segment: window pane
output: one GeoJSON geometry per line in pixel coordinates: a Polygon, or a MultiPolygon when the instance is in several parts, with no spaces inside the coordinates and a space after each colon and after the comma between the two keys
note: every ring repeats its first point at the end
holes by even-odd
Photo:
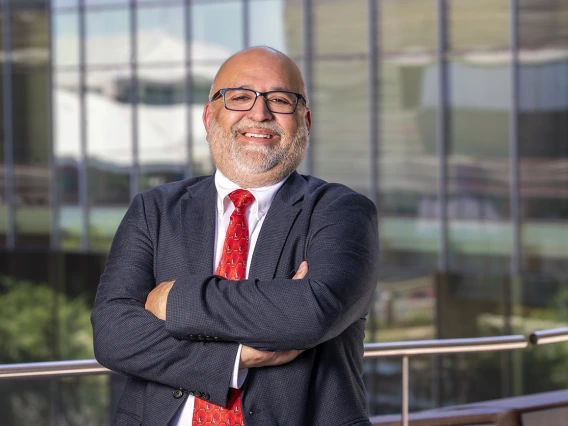
{"type": "Polygon", "coordinates": [[[452,269],[472,272],[499,273],[508,273],[512,239],[512,230],[509,220],[509,120],[511,104],[510,79],[510,59],[507,51],[462,51],[463,48],[477,48],[481,45],[496,47],[503,43],[499,32],[491,33],[490,28],[508,29],[509,22],[507,12],[508,2],[504,0],[492,1],[491,9],[480,8],[477,0],[456,0],[451,2],[450,37],[452,49],[449,60],[450,124],[450,155],[448,159],[448,214],[450,218],[450,264],[452,269]],[[479,31],[478,21],[482,16],[489,31],[479,31]]]}
{"type": "Polygon", "coordinates": [[[317,55],[331,55],[346,54],[350,55],[367,52],[368,47],[367,38],[367,1],[361,0],[352,0],[348,2],[331,2],[327,0],[314,0],[314,29],[313,27],[315,48],[317,55]],[[357,22],[357,25],[353,25],[352,22],[357,22]]]}
{"type": "Polygon", "coordinates": [[[49,136],[50,132],[49,113],[49,73],[47,68],[41,67],[15,69],[12,76],[13,93],[19,95],[13,97],[12,103],[14,120],[13,124],[14,136],[16,229],[16,242],[18,246],[27,247],[48,247],[50,239],[51,214],[49,188],[50,177],[49,160],[49,136]]]}
{"type": "Polygon", "coordinates": [[[243,28],[242,1],[228,1],[226,2],[199,3],[191,6],[191,18],[192,38],[195,42],[193,46],[197,50],[191,54],[210,60],[223,60],[232,54],[240,50],[244,47],[243,40],[243,28]],[[212,49],[208,49],[207,45],[211,45],[212,49]],[[201,49],[207,49],[202,52],[201,49]]]}
{"type": "Polygon", "coordinates": [[[422,51],[434,51],[437,43],[437,18],[435,1],[431,0],[384,0],[380,2],[380,25],[378,29],[383,51],[387,52],[410,51],[414,53],[422,51]]]}
{"type": "Polygon", "coordinates": [[[88,91],[86,101],[87,123],[88,183],[90,248],[94,250],[108,250],[113,236],[130,202],[130,173],[133,160],[132,153],[132,111],[129,102],[129,92],[132,88],[128,69],[118,69],[112,72],[90,72],[88,76],[88,91]]]}
{"type": "Polygon", "coordinates": [[[459,52],[465,49],[485,50],[508,49],[510,45],[510,17],[509,2],[501,0],[448,0],[449,29],[451,33],[450,45],[453,51],[459,52]]]}
{"type": "Polygon", "coordinates": [[[137,10],[138,28],[138,41],[137,39],[138,50],[137,54],[139,63],[154,63],[185,62],[185,44],[184,21],[184,8],[180,6],[170,7],[158,7],[140,8],[137,10]]]}
{"type": "MultiPolygon", "coordinates": [[[[284,1],[283,10],[283,14],[285,37],[285,51],[290,57],[295,58],[301,57],[304,51],[304,31],[303,6],[301,1],[284,1]]],[[[251,31],[251,37],[254,37],[254,32],[251,31]]]]}
{"type": "Polygon", "coordinates": [[[262,45],[266,45],[287,53],[288,46],[286,45],[285,32],[285,18],[284,14],[285,6],[284,2],[280,0],[253,0],[249,2],[250,14],[249,22],[253,24],[249,26],[250,38],[250,46],[262,45]]]}
{"type": "MultiPolygon", "coordinates": [[[[7,188],[4,182],[0,188],[0,246],[4,247],[6,242],[6,238],[8,227],[8,207],[6,203],[7,193],[7,188]]],[[[5,150],[5,131],[0,131],[0,163],[5,169],[5,158],[4,154],[5,150]]],[[[0,100],[0,126],[3,130],[5,128],[4,115],[4,96],[0,100]]],[[[3,72],[0,70],[0,77],[3,78],[3,72]]],[[[0,91],[3,95],[3,86],[0,91]]]]}
{"type": "Polygon", "coordinates": [[[128,4],[130,0],[84,0],[86,5],[86,6],[90,6],[111,5],[126,5],[128,4]]]}
{"type": "Polygon", "coordinates": [[[205,65],[200,65],[195,62],[192,70],[193,74],[192,79],[192,95],[193,103],[191,107],[192,156],[192,174],[195,176],[212,174],[214,170],[213,162],[210,153],[208,143],[206,140],[206,133],[202,119],[202,115],[204,106],[207,101],[214,74],[221,64],[221,62],[205,65]]]}
{"type": "Polygon", "coordinates": [[[49,56],[49,17],[39,6],[43,5],[30,3],[26,4],[17,4],[12,6],[11,23],[11,38],[12,36],[13,61],[19,65],[32,65],[47,64],[49,56]]]}
{"type": "Polygon", "coordinates": [[[95,10],[89,11],[86,16],[87,46],[87,64],[91,65],[104,64],[127,64],[130,60],[130,31],[129,14],[128,10],[95,10]]]}
{"type": "Polygon", "coordinates": [[[314,80],[317,84],[310,103],[314,111],[313,122],[314,133],[316,138],[310,148],[314,151],[314,174],[327,181],[343,183],[364,194],[369,194],[369,158],[368,115],[367,68],[366,61],[321,61],[314,64],[314,80]],[[342,84],[338,85],[339,80],[342,84]]]}
{"type": "Polygon", "coordinates": [[[167,69],[161,68],[139,68],[138,126],[139,148],[140,163],[142,171],[141,190],[165,183],[183,179],[186,171],[187,157],[187,130],[186,121],[188,115],[185,100],[185,69],[168,67],[167,69]]]}
{"type": "Polygon", "coordinates": [[[69,7],[77,7],[78,5],[78,0],[51,0],[51,6],[52,8],[69,7]]]}
{"type": "MultiPolygon", "coordinates": [[[[5,182],[0,187],[0,246],[5,247],[6,239],[8,228],[8,207],[6,203],[7,195],[7,187],[5,182]]],[[[4,89],[3,85],[0,85],[0,93],[2,93],[2,97],[0,100],[0,128],[5,130],[4,111],[5,106],[4,103],[4,89]]],[[[5,159],[4,155],[5,149],[5,131],[0,131],[0,162],[5,168],[5,159]]],[[[0,42],[3,47],[3,32],[0,30],[0,42]]],[[[4,75],[3,70],[0,70],[0,78],[4,79],[4,75]]],[[[4,17],[0,15],[0,20],[4,17]]]]}
{"type": "Polygon", "coordinates": [[[53,45],[53,67],[59,67],[78,66],[79,62],[79,38],[78,34],[79,18],[77,13],[71,13],[67,12],[65,13],[53,14],[53,25],[52,29],[53,45]]]}
{"type": "Polygon", "coordinates": [[[54,74],[54,84],[52,93],[53,99],[54,141],[54,163],[56,167],[59,210],[59,235],[61,247],[65,249],[79,249],[82,225],[82,217],[79,205],[79,181],[78,183],[81,147],[79,84],[79,76],[77,72],[62,72],[54,74]]]}

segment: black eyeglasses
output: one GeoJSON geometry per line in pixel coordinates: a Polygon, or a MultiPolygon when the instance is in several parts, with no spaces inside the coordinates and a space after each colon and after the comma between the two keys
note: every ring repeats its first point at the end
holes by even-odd
{"type": "Polygon", "coordinates": [[[268,110],[274,113],[283,114],[293,114],[296,110],[299,100],[303,100],[306,105],[306,100],[301,94],[287,91],[278,91],[258,92],[250,89],[238,88],[224,88],[216,92],[211,98],[211,103],[222,96],[224,101],[225,108],[232,111],[248,111],[253,108],[258,97],[263,96],[265,100],[268,110]]]}

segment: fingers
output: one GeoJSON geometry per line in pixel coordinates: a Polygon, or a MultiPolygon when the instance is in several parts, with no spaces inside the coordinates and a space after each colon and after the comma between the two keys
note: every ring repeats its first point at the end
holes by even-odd
{"type": "Polygon", "coordinates": [[[241,353],[241,357],[239,365],[239,369],[259,367],[274,366],[285,364],[293,360],[303,352],[303,350],[291,350],[276,352],[260,351],[250,347],[242,345],[241,353]]]}
{"type": "Polygon", "coordinates": [[[175,281],[175,280],[171,281],[166,281],[161,283],[157,286],[148,294],[147,299],[145,303],[145,309],[149,311],[153,314],[160,319],[165,320],[166,318],[166,313],[167,301],[169,293],[175,281]]]}
{"type": "Polygon", "coordinates": [[[292,279],[294,280],[301,279],[305,277],[308,271],[308,265],[307,261],[303,261],[300,265],[293,278],[292,279]]]}
{"type": "Polygon", "coordinates": [[[289,351],[278,352],[274,353],[274,357],[273,355],[270,365],[272,366],[285,364],[292,361],[297,357],[304,351],[301,350],[287,350],[289,351]]]}
{"type": "Polygon", "coordinates": [[[260,362],[259,358],[262,353],[256,349],[243,345],[241,350],[239,366],[239,369],[244,369],[256,367],[259,362],[260,362]]]}

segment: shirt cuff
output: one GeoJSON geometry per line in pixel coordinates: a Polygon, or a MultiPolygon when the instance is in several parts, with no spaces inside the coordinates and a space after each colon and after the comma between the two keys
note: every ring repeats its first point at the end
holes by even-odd
{"type": "Polygon", "coordinates": [[[239,370],[240,358],[242,347],[240,343],[237,353],[230,385],[230,387],[236,389],[240,389],[244,383],[248,373],[248,369],[239,370]]]}

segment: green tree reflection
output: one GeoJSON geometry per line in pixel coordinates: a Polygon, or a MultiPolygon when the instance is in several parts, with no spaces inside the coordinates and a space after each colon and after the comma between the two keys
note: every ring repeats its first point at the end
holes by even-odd
{"type": "MultiPolygon", "coordinates": [[[[93,358],[92,335],[90,316],[91,309],[84,298],[71,298],[52,289],[48,284],[0,276],[0,363],[18,363],[93,358]]],[[[7,426],[28,424],[39,425],[99,425],[108,423],[108,375],[57,379],[13,380],[0,382],[0,415],[3,425],[7,426]]]]}

